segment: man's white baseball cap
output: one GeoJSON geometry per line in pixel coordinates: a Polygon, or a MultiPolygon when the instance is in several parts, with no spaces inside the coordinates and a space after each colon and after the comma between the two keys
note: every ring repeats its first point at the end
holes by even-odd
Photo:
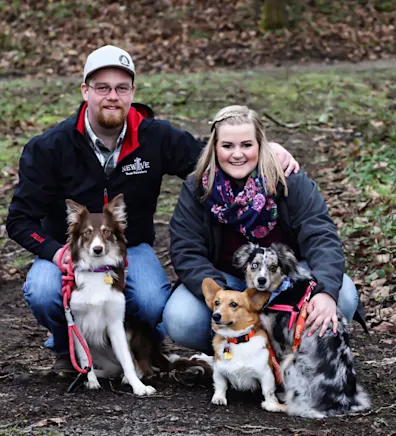
{"type": "Polygon", "coordinates": [[[110,45],[106,45],[94,51],[88,56],[84,69],[84,82],[86,82],[87,77],[96,71],[103,68],[110,67],[114,67],[122,69],[128,72],[134,79],[135,73],[135,69],[134,64],[130,55],[124,50],[120,48],[110,45]]]}

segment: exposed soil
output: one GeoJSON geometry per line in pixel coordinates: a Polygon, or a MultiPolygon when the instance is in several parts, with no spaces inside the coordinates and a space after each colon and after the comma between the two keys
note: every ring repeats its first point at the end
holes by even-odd
{"type": "MultiPolygon", "coordinates": [[[[260,394],[229,392],[229,406],[225,407],[211,405],[212,386],[209,378],[175,378],[169,375],[155,376],[149,382],[157,388],[158,395],[148,398],[138,398],[116,381],[112,386],[106,381],[102,382],[102,390],[95,392],[82,389],[73,394],[65,394],[71,379],[62,378],[51,373],[53,357],[49,351],[42,347],[47,331],[38,325],[25,304],[20,289],[29,265],[13,273],[13,279],[0,282],[0,335],[1,341],[0,374],[0,434],[13,435],[27,433],[45,435],[162,435],[171,434],[190,435],[239,435],[243,434],[276,435],[384,435],[395,435],[396,421],[395,415],[396,379],[394,366],[396,337],[389,334],[373,333],[365,336],[359,326],[355,325],[352,334],[352,345],[360,381],[369,392],[373,403],[373,412],[357,416],[315,421],[268,413],[260,409],[260,394]]],[[[271,130],[271,137],[283,143],[302,161],[308,162],[304,169],[315,178],[314,164],[320,158],[312,138],[305,133],[281,130],[271,130]],[[309,149],[309,161],[305,158],[309,149]]],[[[156,250],[171,280],[175,280],[168,253],[169,240],[166,221],[170,217],[158,216],[156,250]]],[[[177,195],[179,185],[169,184],[165,181],[162,198],[177,195]]],[[[10,241],[2,248],[0,255],[2,259],[16,247],[10,241]]],[[[171,350],[187,353],[174,345],[170,345],[171,350]]]]}

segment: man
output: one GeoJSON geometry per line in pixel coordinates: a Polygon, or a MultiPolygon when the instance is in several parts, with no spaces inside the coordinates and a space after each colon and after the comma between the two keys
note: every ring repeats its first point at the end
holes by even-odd
{"type": "MultiPolygon", "coordinates": [[[[163,174],[169,174],[185,178],[193,169],[203,145],[190,134],[172,127],[169,122],[156,120],[152,110],[145,105],[133,102],[135,70],[130,54],[121,49],[107,44],[88,55],[84,70],[84,78],[81,88],[83,102],[76,114],[53,128],[29,141],[22,153],[19,170],[20,180],[9,208],[7,228],[10,237],[37,256],[23,286],[24,296],[38,322],[47,328],[52,334],[46,345],[54,350],[57,356],[54,367],[57,372],[72,369],[69,357],[67,330],[61,298],[61,273],[57,265],[62,247],[66,241],[67,229],[65,199],[70,198],[87,207],[90,212],[102,212],[104,203],[122,192],[127,206],[128,226],[126,233],[128,248],[128,273],[126,281],[126,316],[148,323],[159,340],[164,333],[156,327],[161,321],[163,309],[171,291],[171,286],[152,248],[154,232],[153,220],[163,174]]],[[[298,170],[298,164],[281,146],[274,144],[287,171],[298,170]]]]}

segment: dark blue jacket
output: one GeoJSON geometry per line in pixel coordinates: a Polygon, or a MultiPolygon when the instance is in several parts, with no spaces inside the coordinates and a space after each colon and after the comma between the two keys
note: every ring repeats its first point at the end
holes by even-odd
{"type": "MultiPolygon", "coordinates": [[[[291,242],[292,247],[298,247],[301,254],[307,261],[318,284],[315,292],[325,292],[329,294],[337,301],[340,288],[342,284],[345,262],[341,243],[334,224],[330,217],[324,199],[318,191],[315,183],[303,173],[291,174],[287,179],[288,197],[284,197],[283,186],[279,183],[276,199],[279,215],[279,223],[286,240],[291,242]]],[[[204,278],[209,277],[215,280],[221,285],[225,285],[226,280],[222,272],[214,267],[222,253],[222,231],[225,225],[219,223],[205,206],[198,199],[202,193],[197,186],[193,177],[189,177],[184,183],[180,195],[179,200],[170,223],[171,247],[171,258],[176,273],[184,285],[197,297],[203,298],[202,294],[201,285],[204,278]]]]}
{"type": "Polygon", "coordinates": [[[128,127],[117,165],[108,179],[99,161],[84,134],[84,112],[87,105],[83,103],[76,114],[43,134],[33,138],[24,148],[19,165],[19,182],[9,208],[7,223],[8,235],[26,249],[44,259],[51,260],[58,249],[65,243],[67,229],[65,199],[69,198],[87,207],[90,212],[101,212],[104,204],[104,193],[106,189],[110,200],[119,193],[123,193],[127,207],[128,219],[128,227],[126,231],[128,246],[133,246],[142,243],[152,244],[154,239],[153,217],[155,212],[163,174],[175,175],[184,178],[193,170],[203,145],[190,134],[172,127],[169,122],[155,119],[151,109],[143,105],[133,104],[127,119],[128,127]]]}

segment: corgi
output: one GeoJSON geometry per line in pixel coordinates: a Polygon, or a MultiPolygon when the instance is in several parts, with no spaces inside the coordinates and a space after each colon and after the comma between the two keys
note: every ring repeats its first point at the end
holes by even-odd
{"type": "MultiPolygon", "coordinates": [[[[139,396],[155,394],[155,387],[145,385],[141,380],[145,369],[149,366],[153,345],[150,341],[150,335],[144,327],[137,324],[133,326],[125,321],[125,304],[124,288],[126,260],[127,255],[124,233],[126,226],[126,216],[123,195],[119,194],[103,209],[103,213],[89,213],[87,208],[69,199],[66,200],[68,228],[68,241],[70,245],[71,257],[74,268],[75,284],[71,294],[70,306],[77,328],[90,349],[94,366],[88,374],[86,385],[89,389],[99,389],[100,385],[97,376],[107,378],[123,374],[123,383],[131,385],[134,394],[139,396]],[[134,354],[140,357],[141,368],[134,354]]],[[[79,341],[75,340],[76,354],[82,368],[88,366],[88,359],[79,341]]]]}
{"type": "Polygon", "coordinates": [[[270,356],[267,348],[268,337],[259,320],[259,313],[269,295],[258,292],[253,288],[248,289],[243,292],[222,289],[214,280],[207,278],[202,282],[202,288],[206,303],[212,311],[212,328],[214,332],[213,345],[214,352],[213,367],[214,394],[211,401],[215,405],[227,405],[226,391],[229,383],[237,390],[257,390],[260,386],[264,399],[260,406],[267,411],[276,412],[284,411],[285,406],[279,403],[275,394],[275,379],[270,363],[270,356]]]}
{"type": "Polygon", "coordinates": [[[240,247],[234,254],[234,266],[244,269],[247,286],[252,286],[267,296],[268,301],[260,315],[261,323],[268,333],[273,348],[281,365],[285,401],[288,414],[311,418],[325,418],[331,416],[360,412],[370,409],[370,401],[368,396],[357,382],[352,353],[349,343],[349,326],[341,312],[337,310],[338,324],[337,333],[334,335],[331,324],[323,336],[319,338],[319,331],[308,337],[308,329],[302,331],[299,348],[295,346],[295,329],[293,320],[297,315],[296,310],[306,296],[313,279],[312,275],[301,267],[292,250],[283,244],[273,244],[268,249],[250,243],[240,247]]]}

